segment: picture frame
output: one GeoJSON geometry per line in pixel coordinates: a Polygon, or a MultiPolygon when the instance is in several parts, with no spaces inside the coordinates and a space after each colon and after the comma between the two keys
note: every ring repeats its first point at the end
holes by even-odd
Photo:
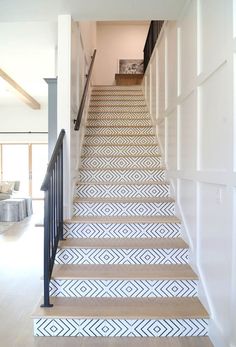
{"type": "Polygon", "coordinates": [[[119,74],[143,74],[143,60],[141,59],[119,59],[118,64],[118,68],[119,74]]]}

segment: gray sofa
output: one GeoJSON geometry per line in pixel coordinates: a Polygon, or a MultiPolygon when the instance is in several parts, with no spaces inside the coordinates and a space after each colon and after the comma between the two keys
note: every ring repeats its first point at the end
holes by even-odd
{"type": "Polygon", "coordinates": [[[16,197],[16,196],[19,191],[20,185],[20,181],[0,181],[0,200],[3,200],[16,197]],[[11,184],[13,189],[9,189],[9,191],[6,191],[2,192],[1,189],[2,184],[5,184],[3,183],[7,183],[11,184]]]}

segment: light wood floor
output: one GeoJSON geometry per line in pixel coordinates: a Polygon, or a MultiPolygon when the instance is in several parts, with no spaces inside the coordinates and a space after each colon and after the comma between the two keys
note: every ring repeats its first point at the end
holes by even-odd
{"type": "Polygon", "coordinates": [[[71,337],[67,338],[62,337],[54,338],[50,337],[48,338],[34,337],[31,315],[42,294],[42,283],[41,279],[42,271],[42,253],[43,229],[33,227],[41,218],[33,215],[22,222],[16,224],[5,233],[0,235],[0,340],[0,346],[3,347],[64,347],[71,347],[75,346],[82,347],[143,347],[213,347],[208,338],[201,337],[193,338],[98,338],[75,338],[71,337]]]}

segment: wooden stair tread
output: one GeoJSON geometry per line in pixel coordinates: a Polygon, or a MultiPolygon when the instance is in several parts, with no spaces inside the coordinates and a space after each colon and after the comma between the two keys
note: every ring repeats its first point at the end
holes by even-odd
{"type": "Polygon", "coordinates": [[[138,197],[132,198],[125,198],[127,197],[121,198],[100,198],[94,197],[96,198],[89,197],[83,198],[79,197],[75,197],[74,199],[74,203],[86,202],[89,203],[137,203],[173,203],[176,201],[172,198],[168,197],[144,197],[136,198],[138,197]]]}
{"type": "Polygon", "coordinates": [[[145,347],[143,346],[152,347],[214,347],[210,341],[209,337],[205,336],[183,337],[157,337],[123,337],[125,336],[117,337],[70,337],[68,342],[68,337],[64,337],[60,336],[60,338],[42,337],[37,337],[37,341],[39,341],[41,347],[47,346],[54,347],[76,347],[80,346],[85,347],[127,347],[125,346],[134,347],[145,347]]]}
{"type": "Polygon", "coordinates": [[[110,216],[101,216],[103,217],[93,216],[85,217],[81,216],[75,217],[75,216],[71,219],[69,219],[64,222],[67,223],[116,223],[120,224],[133,223],[181,223],[181,221],[175,216],[127,216],[122,216],[118,217],[110,216]]]}
{"type": "Polygon", "coordinates": [[[88,239],[80,238],[69,238],[65,240],[59,242],[59,248],[65,249],[68,248],[88,248],[117,249],[179,249],[188,248],[187,244],[184,240],[179,237],[174,238],[137,238],[133,239],[127,238],[86,238],[88,239]]]}
{"type": "Polygon", "coordinates": [[[38,306],[33,314],[33,317],[50,318],[87,318],[124,319],[205,319],[209,318],[208,313],[200,302],[198,298],[133,298],[74,298],[52,297],[51,302],[54,306],[50,308],[43,308],[38,306]]]}
{"type": "Polygon", "coordinates": [[[111,264],[56,264],[53,269],[52,278],[55,279],[80,279],[105,280],[109,279],[118,280],[166,280],[176,279],[194,280],[199,279],[189,265],[183,264],[177,264],[151,265],[135,264],[136,265],[111,264]]]}

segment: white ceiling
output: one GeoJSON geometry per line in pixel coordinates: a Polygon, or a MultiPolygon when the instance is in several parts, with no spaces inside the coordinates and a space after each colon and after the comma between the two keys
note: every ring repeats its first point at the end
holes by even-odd
{"type": "MultiPolygon", "coordinates": [[[[55,57],[57,41],[57,23],[43,22],[20,22],[10,23],[0,23],[0,68],[5,72],[33,97],[40,103],[45,103],[47,98],[47,86],[43,78],[55,76],[55,57]]],[[[22,103],[11,90],[7,84],[4,85],[3,81],[0,77],[0,106],[10,106],[14,104],[21,105],[22,103]]]]}
{"type": "MultiPolygon", "coordinates": [[[[136,24],[143,24],[150,20],[165,19],[173,20],[179,17],[185,5],[188,0],[80,0],[0,0],[0,67],[8,74],[30,94],[41,103],[44,103],[47,97],[47,88],[46,84],[43,80],[44,77],[55,77],[55,49],[57,42],[57,19],[58,15],[67,14],[71,14],[74,20],[86,21],[107,21],[108,24],[115,20],[119,24],[136,22],[136,24]]],[[[16,97],[9,92],[5,86],[0,86],[0,106],[8,106],[21,103],[16,97]]]]}
{"type": "Polygon", "coordinates": [[[184,6],[188,0],[103,0],[20,0],[0,0],[0,21],[6,21],[10,22],[19,21],[41,21],[56,20],[58,15],[63,14],[71,14],[74,20],[130,20],[150,20],[165,19],[174,20],[179,17],[184,6]]]}

